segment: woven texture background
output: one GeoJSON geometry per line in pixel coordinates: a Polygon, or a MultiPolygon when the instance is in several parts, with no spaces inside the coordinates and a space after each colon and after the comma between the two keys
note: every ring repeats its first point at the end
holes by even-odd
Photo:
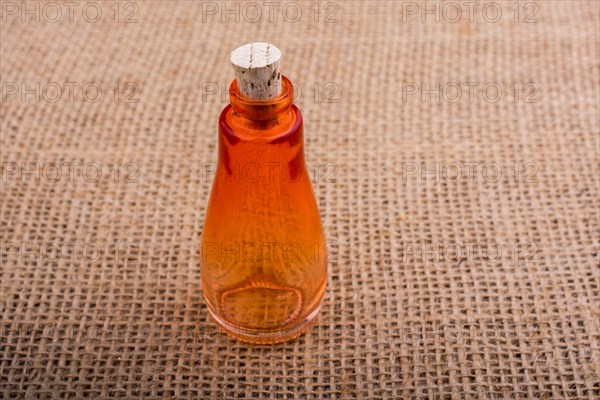
{"type": "Polygon", "coordinates": [[[70,22],[67,5],[59,1],[63,15],[59,22],[44,2],[28,1],[39,22],[3,2],[0,35],[2,96],[1,125],[2,166],[0,387],[3,398],[398,398],[469,399],[600,399],[599,254],[600,8],[597,1],[522,2],[516,17],[512,2],[495,2],[501,6],[503,18],[492,23],[494,8],[482,18],[482,2],[471,21],[464,6],[461,21],[451,22],[456,12],[446,8],[438,23],[435,15],[424,15],[420,2],[298,2],[284,16],[281,4],[269,22],[268,7],[262,3],[262,21],[252,22],[254,10],[224,16],[223,3],[141,1],[118,4],[118,21],[113,2],[98,2],[103,20],[90,23],[96,11],[80,3],[70,22]],[[199,243],[212,178],[202,175],[216,161],[216,119],[228,100],[221,85],[228,85],[233,75],[228,63],[229,51],[249,41],[270,40],[284,51],[283,72],[302,90],[297,102],[305,116],[306,158],[314,173],[314,186],[332,252],[326,300],[316,326],[294,342],[260,347],[233,341],[219,332],[208,316],[200,288],[199,243]],[[65,89],[55,102],[56,86],[76,82],[73,100],[65,89]],[[82,86],[94,99],[96,87],[104,94],[95,104],[82,98],[82,86]],[[465,81],[478,83],[471,101],[465,81]],[[462,96],[457,99],[452,82],[463,84],[462,96]],[[439,84],[440,101],[427,91],[439,84]],[[480,88],[493,82],[486,99],[480,88]],[[407,95],[415,86],[425,84],[416,95],[407,95]],[[504,90],[496,103],[494,87],[504,90]]]}

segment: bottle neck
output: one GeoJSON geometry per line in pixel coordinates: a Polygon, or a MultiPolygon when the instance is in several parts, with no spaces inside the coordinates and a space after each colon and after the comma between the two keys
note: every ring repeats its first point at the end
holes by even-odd
{"type": "Polygon", "coordinates": [[[236,79],[230,84],[230,97],[231,109],[227,116],[227,122],[232,129],[236,132],[252,136],[270,136],[279,132],[283,132],[294,124],[295,114],[292,110],[292,106],[294,94],[294,87],[287,77],[282,76],[282,90],[278,97],[272,100],[259,100],[251,99],[240,93],[236,79]]]}

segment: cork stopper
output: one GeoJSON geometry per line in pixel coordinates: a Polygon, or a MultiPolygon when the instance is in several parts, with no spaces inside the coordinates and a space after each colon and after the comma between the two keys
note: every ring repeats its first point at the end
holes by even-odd
{"type": "Polygon", "coordinates": [[[281,91],[281,79],[280,66],[281,52],[278,48],[271,44],[262,42],[254,42],[242,46],[234,50],[231,54],[231,61],[239,89],[242,95],[255,100],[271,100],[277,97],[281,91]]]}

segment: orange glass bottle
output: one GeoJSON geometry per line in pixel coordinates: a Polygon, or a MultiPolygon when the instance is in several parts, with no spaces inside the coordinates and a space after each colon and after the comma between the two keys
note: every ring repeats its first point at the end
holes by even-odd
{"type": "Polygon", "coordinates": [[[201,247],[201,277],[203,291],[210,313],[227,334],[244,341],[267,344],[285,341],[302,334],[314,321],[320,309],[326,285],[326,247],[318,209],[304,157],[303,122],[299,109],[293,104],[294,88],[290,81],[283,76],[280,95],[272,100],[254,100],[242,95],[234,79],[230,87],[230,104],[222,111],[219,121],[219,157],[204,224],[201,247]]]}

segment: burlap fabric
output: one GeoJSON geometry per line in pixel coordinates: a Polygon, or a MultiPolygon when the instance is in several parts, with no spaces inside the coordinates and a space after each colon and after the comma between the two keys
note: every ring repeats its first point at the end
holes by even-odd
{"type": "Polygon", "coordinates": [[[0,381],[3,398],[259,398],[596,399],[600,398],[599,295],[599,6],[597,1],[569,1],[476,3],[471,17],[466,4],[392,2],[253,3],[180,1],[57,3],[63,16],[57,21],[56,5],[2,1],[1,58],[2,231],[0,381]],[[227,100],[225,89],[233,77],[227,58],[232,49],[252,40],[272,40],[284,53],[282,69],[301,91],[297,100],[306,120],[306,152],[330,249],[328,293],[316,327],[295,341],[269,347],[238,343],[219,333],[207,312],[200,288],[199,243],[216,154],[216,121],[227,100]]]}

